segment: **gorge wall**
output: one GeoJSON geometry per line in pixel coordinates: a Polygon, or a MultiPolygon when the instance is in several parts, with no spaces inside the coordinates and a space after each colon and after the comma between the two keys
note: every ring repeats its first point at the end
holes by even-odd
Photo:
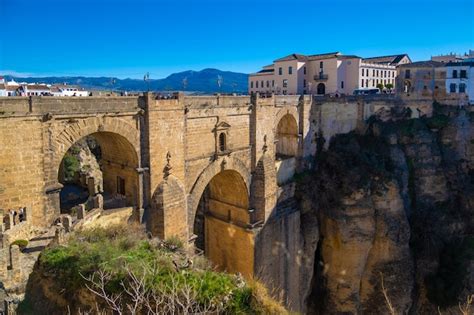
{"type": "Polygon", "coordinates": [[[391,303],[396,314],[436,314],[439,305],[441,312],[458,311],[458,303],[466,302],[466,297],[474,292],[474,238],[473,233],[474,191],[473,187],[474,139],[474,112],[464,109],[434,105],[435,111],[431,118],[408,119],[410,112],[406,110],[386,116],[377,115],[369,119],[366,126],[358,131],[334,136],[325,150],[318,150],[313,170],[300,175],[297,182],[297,194],[301,208],[301,231],[305,256],[314,256],[312,277],[305,276],[310,288],[304,304],[308,314],[385,314],[389,312],[387,299],[391,303]]]}

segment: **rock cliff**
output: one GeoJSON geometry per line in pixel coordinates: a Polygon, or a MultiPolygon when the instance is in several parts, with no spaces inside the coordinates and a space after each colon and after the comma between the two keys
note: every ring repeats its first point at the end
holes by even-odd
{"type": "MultiPolygon", "coordinates": [[[[394,314],[436,314],[439,306],[442,313],[459,312],[458,304],[466,301],[467,296],[474,293],[474,237],[473,233],[474,195],[474,113],[464,109],[435,106],[435,113],[432,118],[406,119],[402,112],[385,122],[375,118],[370,120],[363,134],[350,133],[333,137],[328,149],[317,154],[316,168],[300,181],[298,191],[303,215],[313,217],[319,227],[319,242],[314,254],[315,266],[311,283],[311,292],[307,299],[307,312],[313,314],[387,314],[392,306],[394,314]]],[[[302,233],[307,239],[315,231],[302,225],[302,233]]]]}

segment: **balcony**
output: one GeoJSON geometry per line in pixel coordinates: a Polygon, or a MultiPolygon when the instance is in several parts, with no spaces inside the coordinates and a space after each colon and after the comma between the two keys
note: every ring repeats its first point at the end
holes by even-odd
{"type": "Polygon", "coordinates": [[[314,80],[317,81],[324,81],[328,80],[328,75],[321,72],[318,74],[314,75],[314,80]]]}

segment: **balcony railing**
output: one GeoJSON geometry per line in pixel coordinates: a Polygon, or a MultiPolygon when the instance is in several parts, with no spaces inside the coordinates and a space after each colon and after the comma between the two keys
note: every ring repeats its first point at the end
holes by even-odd
{"type": "Polygon", "coordinates": [[[314,80],[317,81],[323,81],[328,80],[328,74],[320,73],[315,75],[314,76],[314,80]]]}

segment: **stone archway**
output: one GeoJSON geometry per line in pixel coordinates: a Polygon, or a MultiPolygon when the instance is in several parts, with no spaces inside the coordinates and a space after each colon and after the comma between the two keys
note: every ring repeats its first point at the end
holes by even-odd
{"type": "Polygon", "coordinates": [[[299,144],[298,127],[297,122],[293,115],[288,113],[279,120],[275,133],[276,144],[275,151],[275,160],[277,172],[277,182],[279,186],[289,181],[293,178],[296,170],[296,159],[299,149],[299,144]]]}
{"type": "Polygon", "coordinates": [[[253,276],[254,248],[254,234],[250,227],[254,220],[253,213],[250,209],[249,183],[250,175],[237,159],[230,158],[228,163],[226,158],[215,162],[220,168],[215,168],[211,165],[205,170],[198,180],[192,191],[188,205],[193,214],[189,216],[192,232],[195,236],[195,246],[203,251],[205,255],[218,269],[233,273],[238,272],[248,277],[253,276]]]}
{"type": "Polygon", "coordinates": [[[49,167],[44,170],[48,184],[46,188],[47,204],[47,216],[51,221],[59,212],[60,205],[59,194],[62,186],[59,182],[59,175],[62,161],[66,153],[74,144],[86,137],[92,136],[101,147],[102,157],[100,163],[103,174],[103,190],[97,189],[93,194],[100,194],[104,192],[110,196],[117,196],[120,192],[123,196],[123,205],[141,207],[142,188],[139,183],[139,175],[137,170],[140,166],[139,143],[139,135],[133,126],[120,119],[91,118],[75,121],[67,124],[65,128],[57,135],[51,145],[50,154],[46,156],[49,167]]]}
{"type": "Polygon", "coordinates": [[[199,176],[192,187],[187,199],[188,217],[188,225],[190,234],[192,234],[193,226],[197,207],[201,197],[205,189],[212,178],[223,170],[228,169],[237,171],[242,177],[247,188],[250,187],[251,179],[251,173],[242,161],[235,157],[225,157],[214,161],[205,168],[199,176]]]}

